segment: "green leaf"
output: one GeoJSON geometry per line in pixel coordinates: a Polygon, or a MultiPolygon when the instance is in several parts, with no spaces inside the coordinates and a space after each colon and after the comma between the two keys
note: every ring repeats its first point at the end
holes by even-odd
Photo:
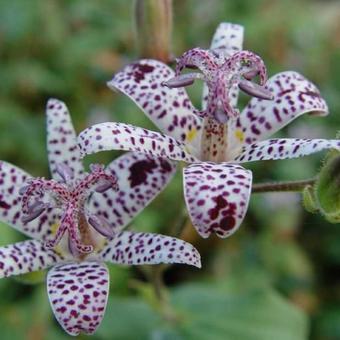
{"type": "Polygon", "coordinates": [[[307,320],[303,313],[284,299],[277,293],[270,288],[262,288],[238,293],[228,288],[214,285],[205,285],[189,284],[173,290],[170,293],[171,306],[177,315],[176,321],[168,322],[164,321],[160,315],[138,298],[134,299],[110,299],[105,318],[97,334],[105,339],[154,339],[191,339],[199,340],[212,339],[217,340],[221,339],[256,340],[301,340],[306,339],[307,331],[307,320]]]}
{"type": "Polygon", "coordinates": [[[122,339],[126,340],[143,339],[148,339],[157,325],[161,323],[161,316],[156,314],[149,306],[139,299],[110,298],[108,304],[104,319],[96,334],[104,339],[122,339]]]}
{"type": "Polygon", "coordinates": [[[267,289],[257,290],[243,294],[234,294],[212,286],[200,286],[190,285],[174,291],[173,299],[174,305],[183,312],[184,321],[181,327],[183,333],[186,339],[207,339],[270,340],[274,339],[279,340],[292,340],[305,339],[307,332],[307,324],[306,319],[302,312],[292,305],[287,302],[279,295],[274,291],[269,288],[267,289]]]}

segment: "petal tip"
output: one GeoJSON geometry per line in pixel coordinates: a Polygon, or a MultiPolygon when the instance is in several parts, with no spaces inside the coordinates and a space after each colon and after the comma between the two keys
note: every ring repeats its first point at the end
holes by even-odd
{"type": "Polygon", "coordinates": [[[218,25],[217,29],[222,28],[220,29],[227,27],[231,27],[235,29],[237,29],[244,30],[244,26],[242,25],[229,22],[220,22],[218,25]]]}
{"type": "Polygon", "coordinates": [[[49,112],[52,110],[57,109],[61,109],[62,107],[66,107],[65,103],[62,101],[58,99],[54,98],[49,98],[46,105],[46,111],[49,112]]]}
{"type": "Polygon", "coordinates": [[[106,85],[112,90],[116,90],[116,88],[114,84],[114,81],[115,77],[112,78],[112,79],[106,82],[106,85]]]}

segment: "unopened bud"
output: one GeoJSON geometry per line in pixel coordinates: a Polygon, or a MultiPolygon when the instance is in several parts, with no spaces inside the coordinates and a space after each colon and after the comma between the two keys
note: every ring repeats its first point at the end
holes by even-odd
{"type": "Polygon", "coordinates": [[[329,153],[320,172],[317,180],[315,186],[315,194],[317,201],[318,207],[327,220],[332,223],[336,223],[340,222],[340,153],[334,150],[329,153]]]}
{"type": "Polygon", "coordinates": [[[140,57],[157,59],[166,63],[171,61],[171,45],[172,23],[172,0],[136,0],[135,5],[136,29],[136,38],[139,50],[140,57]]]}

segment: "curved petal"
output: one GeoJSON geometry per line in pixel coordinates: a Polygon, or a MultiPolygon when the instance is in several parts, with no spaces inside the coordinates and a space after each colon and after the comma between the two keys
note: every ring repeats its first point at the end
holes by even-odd
{"type": "Polygon", "coordinates": [[[59,323],[68,334],[73,335],[77,335],[81,332],[89,334],[93,334],[101,322],[104,315],[107,302],[109,286],[109,275],[107,267],[103,264],[95,262],[81,262],[79,263],[72,263],[56,266],[49,271],[47,278],[47,287],[50,303],[55,316],[59,323]]]}
{"type": "Polygon", "coordinates": [[[227,163],[221,163],[217,164],[208,162],[191,164],[184,169],[184,191],[186,204],[193,224],[199,234],[204,238],[209,237],[211,233],[215,233],[220,237],[224,238],[231,235],[238,229],[244,218],[247,209],[251,191],[252,173],[238,165],[227,163]]]}
{"type": "Polygon", "coordinates": [[[187,151],[186,145],[177,141],[171,137],[166,135],[130,125],[121,123],[109,122],[95,125],[81,132],[78,139],[80,149],[83,155],[91,154],[102,151],[111,150],[117,150],[134,151],[139,152],[153,156],[166,158],[174,160],[189,162],[193,162],[197,159],[187,151]]]}
{"type": "Polygon", "coordinates": [[[59,262],[63,262],[63,258],[53,250],[44,248],[42,242],[37,240],[29,240],[2,247],[0,247],[0,278],[27,273],[47,268],[59,262]]]}
{"type": "Polygon", "coordinates": [[[312,139],[270,139],[265,141],[254,143],[252,145],[244,147],[241,153],[236,157],[235,161],[239,163],[262,160],[271,160],[282,159],[297,158],[318,152],[327,149],[335,149],[340,150],[340,140],[312,139]]]}
{"type": "Polygon", "coordinates": [[[109,262],[114,263],[132,265],[150,264],[171,263],[181,263],[195,266],[199,268],[201,267],[200,255],[196,249],[191,244],[179,239],[158,234],[146,233],[123,232],[116,235],[109,243],[99,254],[102,259],[109,262]]]}
{"type": "Polygon", "coordinates": [[[52,177],[57,180],[62,180],[56,170],[57,164],[65,164],[69,166],[75,176],[81,175],[84,171],[80,156],[80,152],[77,146],[77,137],[66,105],[62,102],[56,99],[49,99],[46,109],[47,121],[47,145],[49,164],[52,177]]]}
{"type": "MultiPolygon", "coordinates": [[[[211,44],[210,49],[219,51],[217,52],[222,52],[225,57],[229,57],[236,52],[241,51],[243,47],[243,42],[244,30],[243,26],[225,22],[220,23],[215,32],[211,44]]],[[[236,83],[229,91],[230,103],[231,107],[236,107],[238,98],[239,89],[236,83]]],[[[202,103],[202,107],[204,111],[206,108],[208,97],[208,89],[205,83],[203,88],[202,103]]]]}
{"type": "Polygon", "coordinates": [[[110,224],[114,231],[120,231],[144,208],[163,190],[172,178],[176,171],[176,165],[164,159],[151,157],[143,154],[135,153],[127,153],[116,159],[108,165],[107,170],[117,177],[117,182],[119,185],[119,191],[117,192],[110,190],[102,194],[96,192],[91,196],[89,204],[89,210],[95,214],[105,218],[110,224]]]}
{"type": "Polygon", "coordinates": [[[275,75],[268,80],[266,87],[271,91],[274,96],[274,100],[262,100],[257,98],[253,98],[242,112],[235,124],[234,133],[234,143],[238,144],[242,143],[248,144],[267,138],[285,126],[296,118],[306,113],[310,114],[323,116],[328,114],[328,109],[327,105],[316,86],[297,72],[287,71],[275,75]]]}
{"type": "Polygon", "coordinates": [[[59,217],[49,209],[43,213],[36,219],[27,223],[23,223],[22,220],[23,215],[22,212],[21,196],[19,193],[20,189],[24,186],[27,179],[31,178],[31,176],[21,169],[9,163],[0,160],[0,220],[10,225],[27,236],[37,239],[45,239],[51,232],[51,227],[59,217]]]}
{"type": "Polygon", "coordinates": [[[115,75],[108,85],[112,90],[118,90],[131,98],[155,124],[161,131],[173,137],[179,141],[191,142],[198,148],[201,128],[201,119],[194,114],[194,109],[186,92],[183,88],[175,88],[171,89],[161,84],[175,76],[174,71],[165,64],[155,60],[149,60],[145,59],[126,66],[124,69],[115,75]]]}

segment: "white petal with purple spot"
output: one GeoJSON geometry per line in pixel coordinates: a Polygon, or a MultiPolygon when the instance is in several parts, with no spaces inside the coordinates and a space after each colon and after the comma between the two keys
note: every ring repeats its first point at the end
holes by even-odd
{"type": "Polygon", "coordinates": [[[201,267],[200,255],[196,249],[190,244],[182,240],[175,238],[158,234],[146,233],[123,232],[115,236],[108,245],[98,254],[103,260],[115,263],[129,265],[171,263],[186,264],[195,266],[199,268],[201,267]]]}
{"type": "Polygon", "coordinates": [[[80,153],[77,144],[76,134],[66,105],[62,102],[56,99],[50,99],[47,104],[46,112],[47,118],[47,146],[50,170],[53,178],[60,181],[61,179],[56,170],[57,164],[65,164],[70,168],[75,176],[77,176],[83,173],[83,166],[80,157],[80,153]]]}
{"type": "Polygon", "coordinates": [[[296,118],[306,113],[317,115],[327,115],[329,110],[317,87],[297,72],[289,71],[277,74],[269,79],[266,86],[274,96],[274,100],[262,100],[257,98],[253,98],[242,112],[235,124],[234,130],[235,136],[230,136],[235,139],[234,143],[243,143],[250,144],[256,141],[265,139],[279,130],[296,118]]]}
{"type": "Polygon", "coordinates": [[[122,229],[144,208],[163,190],[172,178],[176,170],[175,164],[167,160],[153,157],[137,153],[128,153],[112,161],[107,168],[107,172],[110,172],[117,177],[117,181],[119,184],[119,191],[117,192],[110,190],[102,194],[98,193],[94,193],[91,198],[89,204],[89,210],[95,214],[104,217],[110,224],[114,231],[118,231],[122,229]]]}
{"type": "Polygon", "coordinates": [[[51,232],[51,226],[60,218],[49,209],[43,213],[36,219],[28,223],[23,223],[22,220],[23,215],[22,210],[20,189],[27,184],[25,183],[31,176],[21,169],[9,163],[0,160],[0,220],[10,225],[27,236],[38,239],[45,239],[51,232]]]}
{"type": "Polygon", "coordinates": [[[201,119],[194,114],[191,102],[186,92],[183,88],[175,88],[171,89],[161,84],[175,76],[174,71],[165,64],[155,60],[142,60],[126,66],[123,70],[116,74],[108,84],[111,89],[120,91],[131,98],[155,124],[161,131],[171,136],[180,141],[187,141],[198,147],[200,137],[201,123],[201,119]]]}
{"type": "Polygon", "coordinates": [[[107,302],[109,286],[109,275],[108,270],[105,264],[94,262],[83,262],[79,263],[72,263],[56,266],[49,271],[47,278],[47,287],[50,303],[56,318],[65,331],[71,335],[77,335],[82,332],[89,334],[93,334],[101,322],[104,315],[107,302]]]}
{"type": "Polygon", "coordinates": [[[153,156],[167,158],[173,160],[178,160],[188,162],[193,162],[197,159],[190,152],[184,143],[180,142],[169,136],[138,127],[133,126],[121,123],[109,122],[95,125],[81,132],[78,138],[79,146],[83,154],[85,155],[107,150],[117,150],[134,151],[139,152],[153,156]]]}
{"type": "Polygon", "coordinates": [[[211,44],[210,49],[220,49],[226,51],[228,57],[229,56],[238,51],[242,50],[244,30],[243,26],[231,23],[225,22],[221,22],[218,26],[214,34],[211,44]]]}
{"type": "Polygon", "coordinates": [[[221,163],[217,164],[208,162],[191,164],[184,169],[184,191],[186,203],[190,216],[194,226],[202,237],[207,238],[212,232],[223,238],[229,236],[237,230],[242,222],[247,210],[251,189],[252,176],[251,172],[235,164],[225,163],[221,163]]]}
{"type": "Polygon", "coordinates": [[[47,268],[59,262],[63,262],[63,258],[58,255],[54,250],[45,249],[42,242],[37,240],[29,240],[2,247],[0,247],[0,278],[7,277],[14,275],[18,275],[47,268]]]}
{"type": "Polygon", "coordinates": [[[265,141],[260,142],[244,147],[241,153],[236,157],[235,161],[239,163],[262,160],[271,160],[282,159],[297,158],[318,152],[327,149],[335,149],[340,150],[340,140],[312,139],[270,139],[265,141]]]}

